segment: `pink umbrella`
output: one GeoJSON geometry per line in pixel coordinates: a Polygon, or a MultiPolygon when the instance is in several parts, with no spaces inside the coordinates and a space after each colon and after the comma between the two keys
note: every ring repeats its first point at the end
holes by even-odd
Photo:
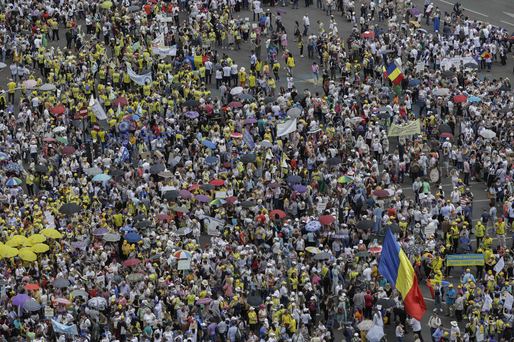
{"type": "Polygon", "coordinates": [[[128,259],[123,262],[123,266],[127,267],[131,267],[139,265],[141,262],[141,260],[136,258],[130,258],[132,259],[128,259]]]}

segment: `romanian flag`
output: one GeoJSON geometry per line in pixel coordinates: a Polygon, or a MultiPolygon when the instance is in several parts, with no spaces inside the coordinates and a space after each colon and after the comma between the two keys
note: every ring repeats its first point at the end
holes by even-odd
{"type": "Polygon", "coordinates": [[[389,283],[399,291],[403,299],[406,313],[420,321],[426,310],[426,306],[421,292],[418,285],[418,281],[412,265],[404,251],[403,251],[390,230],[388,230],[384,239],[379,266],[379,272],[389,283]]]}
{"type": "Polygon", "coordinates": [[[404,76],[401,70],[393,63],[391,63],[388,67],[387,65],[386,72],[387,76],[391,82],[395,85],[402,83],[401,82],[404,78],[404,76]]]}
{"type": "Polygon", "coordinates": [[[482,51],[481,58],[484,59],[491,59],[492,57],[491,53],[488,51],[484,51],[483,53],[482,51]]]}

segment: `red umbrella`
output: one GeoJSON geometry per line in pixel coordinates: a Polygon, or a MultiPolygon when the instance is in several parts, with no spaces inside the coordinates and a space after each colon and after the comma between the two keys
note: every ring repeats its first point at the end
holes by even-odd
{"type": "Polygon", "coordinates": [[[230,196],[225,199],[227,203],[232,204],[233,204],[237,201],[237,197],[235,196],[230,196]]]}
{"type": "Polygon", "coordinates": [[[241,102],[235,101],[232,102],[228,104],[230,105],[227,105],[231,108],[241,108],[243,106],[241,102]]]}
{"type": "Polygon", "coordinates": [[[64,305],[68,305],[72,303],[68,300],[69,299],[64,298],[57,298],[53,300],[54,303],[64,305]]]}
{"type": "Polygon", "coordinates": [[[156,217],[158,221],[165,222],[171,221],[171,216],[166,214],[158,214],[156,217]]]}
{"type": "Polygon", "coordinates": [[[453,138],[453,135],[449,132],[444,132],[440,134],[440,137],[443,138],[453,138]]]}
{"type": "Polygon", "coordinates": [[[65,106],[62,104],[60,104],[50,109],[51,114],[56,115],[62,115],[65,111],[65,106]]]}
{"type": "Polygon", "coordinates": [[[332,224],[335,220],[335,217],[331,215],[323,215],[319,217],[319,222],[323,225],[328,225],[332,224]]]}
{"type": "Polygon", "coordinates": [[[139,265],[141,262],[142,261],[136,258],[131,258],[133,259],[128,259],[123,262],[123,266],[127,267],[131,267],[139,265]]]}
{"type": "Polygon", "coordinates": [[[208,183],[214,186],[223,186],[224,184],[224,180],[220,179],[216,179],[212,180],[208,183]]]}
{"type": "Polygon", "coordinates": [[[467,101],[467,97],[464,95],[456,95],[455,97],[454,95],[453,101],[456,103],[463,103],[467,101]]]}
{"type": "Polygon", "coordinates": [[[390,193],[388,191],[381,189],[379,190],[375,190],[373,193],[373,195],[379,198],[385,198],[390,197],[390,193]]]}
{"type": "Polygon", "coordinates": [[[117,98],[112,102],[113,107],[117,107],[119,106],[123,107],[128,105],[128,101],[125,97],[121,96],[117,98]]]}
{"type": "Polygon", "coordinates": [[[368,39],[374,39],[375,37],[375,33],[372,31],[366,31],[361,34],[361,38],[368,39]]]}
{"type": "Polygon", "coordinates": [[[69,145],[64,147],[63,146],[62,153],[64,155],[69,155],[73,154],[76,150],[75,147],[69,145]]]}
{"type": "Polygon", "coordinates": [[[235,132],[231,134],[231,137],[234,138],[241,138],[243,137],[242,133],[236,132],[235,132]]]}
{"type": "Polygon", "coordinates": [[[283,211],[279,209],[274,209],[276,210],[272,210],[269,214],[269,216],[271,219],[275,219],[278,216],[279,219],[284,219],[286,217],[286,213],[283,211]]]}
{"type": "Polygon", "coordinates": [[[40,289],[40,286],[38,284],[34,283],[29,283],[31,284],[27,284],[23,287],[27,290],[30,291],[34,291],[40,289]]]}
{"type": "Polygon", "coordinates": [[[191,184],[189,188],[189,191],[194,191],[199,189],[200,187],[200,185],[196,183],[192,184],[191,184]]]}

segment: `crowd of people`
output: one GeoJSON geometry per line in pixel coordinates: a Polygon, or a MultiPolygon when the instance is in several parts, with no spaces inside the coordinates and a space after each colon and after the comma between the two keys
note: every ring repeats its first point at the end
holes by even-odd
{"type": "Polygon", "coordinates": [[[382,237],[390,228],[412,263],[419,283],[434,300],[434,311],[426,313],[433,341],[508,341],[512,340],[514,196],[513,181],[514,101],[508,77],[491,78],[489,72],[506,64],[513,47],[507,30],[466,17],[458,6],[452,13],[443,13],[430,1],[422,9],[407,1],[319,1],[293,27],[283,21],[283,5],[297,8],[314,4],[249,1],[90,1],[16,1],[1,5],[0,22],[1,64],[9,75],[0,98],[0,206],[0,341],[328,341],[380,341],[388,331],[389,340],[408,341],[427,338],[420,321],[406,315],[401,296],[378,272],[382,237]],[[483,255],[485,264],[468,269],[446,266],[446,256],[451,254],[483,255]],[[488,208],[476,216],[472,185],[486,188],[488,208]],[[341,34],[336,20],[342,15],[352,28],[351,34],[341,34]],[[311,74],[313,83],[301,90],[298,74],[311,74]],[[310,12],[324,10],[327,20],[311,23],[310,12]],[[252,51],[242,62],[238,59],[244,49],[252,51]],[[445,191],[443,181],[450,179],[451,191],[445,191]],[[307,59],[310,70],[297,70],[307,59]]]}

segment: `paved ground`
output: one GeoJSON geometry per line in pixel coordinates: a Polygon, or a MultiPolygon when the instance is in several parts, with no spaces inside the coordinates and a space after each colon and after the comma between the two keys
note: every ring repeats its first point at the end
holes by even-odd
{"type": "MultiPolygon", "coordinates": [[[[320,20],[325,22],[325,27],[328,27],[328,17],[324,12],[312,6],[308,9],[303,8],[303,2],[300,1],[300,9],[276,7],[271,10],[276,14],[277,9],[281,9],[284,24],[289,36],[289,46],[296,59],[295,82],[296,87],[300,90],[307,88],[313,91],[322,90],[314,85],[310,71],[311,60],[306,57],[301,58],[293,36],[295,19],[301,24],[303,15],[307,13],[310,18],[312,31],[317,30],[316,22],[320,20]]],[[[474,19],[486,21],[514,30],[514,0],[490,0],[486,2],[478,0],[461,1],[467,14],[474,19]]],[[[475,196],[473,218],[478,218],[483,209],[488,206],[485,190],[485,184],[472,182],[470,187],[475,196]]],[[[241,66],[248,66],[251,52],[247,44],[243,44],[242,49],[237,51],[221,50],[231,56],[241,66]]],[[[430,334],[426,324],[433,308],[433,302],[426,287],[422,285],[422,290],[425,296],[428,310],[423,321],[423,334],[425,340],[430,340],[430,334]]],[[[512,76],[512,59],[508,58],[508,65],[503,67],[498,64],[493,65],[493,72],[489,74],[482,74],[482,77],[512,76]]],[[[335,17],[338,24],[339,33],[346,38],[353,27],[339,13],[335,13],[335,17]]],[[[454,3],[444,0],[435,0],[436,6],[440,7],[442,11],[450,11],[454,3]]],[[[0,88],[5,89],[9,74],[8,67],[0,72],[0,88]]],[[[452,191],[449,179],[442,179],[443,189],[448,193],[452,191]]],[[[243,18],[247,17],[252,18],[252,14],[247,11],[235,13],[235,17],[243,18]]],[[[405,183],[403,189],[406,195],[412,195],[411,184],[405,183]]],[[[54,46],[64,47],[64,33],[61,33],[61,41],[50,43],[54,46]]],[[[394,339],[394,332],[389,326],[386,330],[389,341],[394,339]]],[[[460,270],[454,270],[451,280],[458,280],[460,270]]],[[[444,317],[443,324],[448,327],[451,319],[444,317]]],[[[336,332],[336,341],[342,341],[341,332],[336,332]]],[[[423,5],[423,0],[414,0],[420,9],[423,5]]],[[[412,340],[412,335],[408,335],[407,340],[412,340]]],[[[278,86],[285,85],[281,81],[278,86]]],[[[281,76],[285,75],[281,71],[281,76]]]]}

